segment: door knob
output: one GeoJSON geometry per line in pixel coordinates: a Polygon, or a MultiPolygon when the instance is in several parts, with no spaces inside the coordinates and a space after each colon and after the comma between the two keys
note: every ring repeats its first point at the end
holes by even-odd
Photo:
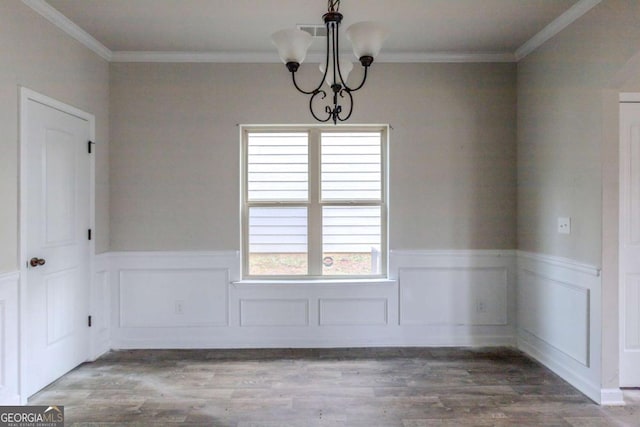
{"type": "Polygon", "coordinates": [[[35,267],[44,265],[46,263],[45,259],[40,259],[36,257],[34,257],[29,262],[32,267],[35,267]]]}

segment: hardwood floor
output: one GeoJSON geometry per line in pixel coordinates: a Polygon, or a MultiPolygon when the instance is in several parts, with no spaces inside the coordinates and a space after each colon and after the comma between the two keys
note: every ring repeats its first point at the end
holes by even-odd
{"type": "Polygon", "coordinates": [[[82,365],[32,397],[28,404],[41,405],[65,405],[66,426],[133,425],[150,426],[333,427],[509,426],[640,426],[640,393],[631,391],[627,398],[632,403],[624,407],[601,408],[541,365],[515,350],[507,348],[470,349],[430,348],[379,348],[364,349],[188,350],[144,350],[111,352],[95,362],[82,365]]]}

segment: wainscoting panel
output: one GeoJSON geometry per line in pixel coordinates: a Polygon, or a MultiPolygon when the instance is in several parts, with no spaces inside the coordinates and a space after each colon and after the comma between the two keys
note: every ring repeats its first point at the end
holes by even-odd
{"type": "Polygon", "coordinates": [[[467,345],[513,345],[515,333],[515,259],[513,251],[395,251],[390,254],[390,278],[382,280],[264,281],[240,280],[240,260],[237,251],[218,252],[125,252],[109,254],[110,300],[117,302],[111,306],[111,347],[116,348],[219,348],[467,345]]]}
{"type": "Polygon", "coordinates": [[[601,318],[601,296],[600,273],[598,268],[557,257],[521,252],[518,257],[518,344],[521,349],[544,364],[580,390],[596,402],[601,402],[600,378],[601,318]]]}
{"type": "Polygon", "coordinates": [[[429,338],[422,341],[421,345],[439,346],[514,345],[516,311],[515,258],[513,251],[391,251],[391,270],[396,272],[399,284],[400,315],[399,322],[403,329],[420,330],[429,338]]]}
{"type": "Polygon", "coordinates": [[[522,269],[520,280],[519,305],[520,309],[519,313],[520,325],[523,329],[585,366],[589,366],[589,289],[549,278],[526,269],[522,269]]]}
{"type": "Polygon", "coordinates": [[[112,348],[163,348],[206,347],[211,346],[211,340],[217,336],[215,331],[227,328],[229,324],[229,284],[237,270],[238,256],[236,251],[223,252],[117,252],[109,255],[111,290],[111,344],[112,348]]]}
{"type": "Polygon", "coordinates": [[[19,323],[18,308],[19,302],[18,297],[19,281],[20,275],[17,273],[0,273],[0,364],[0,405],[20,405],[19,386],[19,323]]]}
{"type": "Polygon", "coordinates": [[[399,272],[401,315],[401,325],[507,325],[507,292],[508,286],[507,271],[506,267],[472,268],[402,268],[399,272]]]}
{"type": "Polygon", "coordinates": [[[240,307],[239,318],[235,319],[232,311],[231,325],[240,324],[239,334],[255,346],[266,347],[331,347],[396,345],[394,341],[397,332],[388,326],[386,319],[390,316],[397,316],[397,309],[388,311],[387,306],[397,307],[397,283],[391,280],[336,280],[317,282],[303,280],[286,282],[268,281],[261,282],[249,281],[237,282],[232,285],[231,305],[240,307]]]}
{"type": "Polygon", "coordinates": [[[226,326],[228,322],[228,271],[223,269],[182,270],[177,269],[139,270],[121,270],[119,281],[120,327],[185,327],[226,326]]]}
{"type": "Polygon", "coordinates": [[[388,300],[383,298],[338,299],[331,299],[327,298],[319,300],[319,324],[322,325],[388,325],[388,300]]]}
{"type": "Polygon", "coordinates": [[[309,326],[309,299],[240,299],[240,326],[309,326]]]}

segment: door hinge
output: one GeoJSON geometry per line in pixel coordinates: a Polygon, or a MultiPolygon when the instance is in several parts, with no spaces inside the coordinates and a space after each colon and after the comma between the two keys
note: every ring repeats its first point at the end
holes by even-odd
{"type": "Polygon", "coordinates": [[[88,229],[88,240],[92,240],[92,230],[90,229],[88,229]]]}
{"type": "Polygon", "coordinates": [[[88,317],[88,327],[92,327],[92,317],[90,314],[88,317]]]}
{"type": "Polygon", "coordinates": [[[91,154],[92,152],[92,145],[95,144],[93,141],[88,141],[87,147],[88,149],[88,153],[91,154]]]}

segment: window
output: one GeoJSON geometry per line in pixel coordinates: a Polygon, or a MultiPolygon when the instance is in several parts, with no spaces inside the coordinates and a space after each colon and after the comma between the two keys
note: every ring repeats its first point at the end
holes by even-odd
{"type": "Polygon", "coordinates": [[[377,127],[347,127],[271,128],[243,127],[243,202],[242,206],[243,278],[303,278],[382,277],[386,274],[386,215],[386,148],[387,128],[377,127]]]}

